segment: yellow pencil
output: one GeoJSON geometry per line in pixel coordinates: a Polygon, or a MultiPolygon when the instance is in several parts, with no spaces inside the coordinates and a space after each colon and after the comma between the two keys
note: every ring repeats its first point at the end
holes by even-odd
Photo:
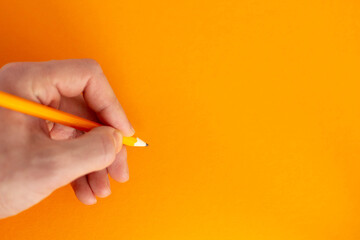
{"type": "MultiPolygon", "coordinates": [[[[72,127],[79,130],[84,131],[89,131],[96,127],[103,126],[100,124],[68,113],[25,99],[0,91],[0,107],[2,107],[26,114],[50,121],[56,123],[72,127]]],[[[137,137],[136,137],[123,137],[123,144],[129,146],[144,147],[149,145],[137,137]]]]}

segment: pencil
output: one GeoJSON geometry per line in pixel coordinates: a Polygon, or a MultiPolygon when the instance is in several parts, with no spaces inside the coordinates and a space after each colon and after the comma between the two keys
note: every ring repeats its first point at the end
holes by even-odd
{"type": "MultiPolygon", "coordinates": [[[[75,128],[76,129],[87,132],[96,127],[103,126],[99,123],[88,120],[50,107],[7,93],[0,91],[0,107],[2,107],[26,114],[56,123],[75,128]]],[[[148,144],[136,137],[123,137],[123,144],[128,146],[143,147],[148,146],[148,144]]]]}

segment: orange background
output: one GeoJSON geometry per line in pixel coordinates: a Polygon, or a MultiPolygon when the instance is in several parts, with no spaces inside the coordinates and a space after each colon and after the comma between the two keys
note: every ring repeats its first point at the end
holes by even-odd
{"type": "Polygon", "coordinates": [[[130,181],[124,185],[112,181],[112,195],[93,206],[83,206],[74,196],[70,187],[62,188],[34,207],[16,216],[0,221],[1,239],[252,239],[360,239],[360,29],[360,2],[356,0],[311,0],[297,1],[275,0],[233,0],[215,1],[195,0],[173,1],[118,0],[108,1],[0,1],[0,65],[14,61],[38,61],[73,58],[94,58],[100,63],[139,136],[151,143],[148,149],[129,149],[130,181]]]}

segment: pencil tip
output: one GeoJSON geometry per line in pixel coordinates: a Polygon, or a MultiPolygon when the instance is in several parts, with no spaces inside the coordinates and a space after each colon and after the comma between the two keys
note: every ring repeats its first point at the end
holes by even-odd
{"type": "Polygon", "coordinates": [[[146,142],[146,147],[149,146],[148,142],[147,144],[146,142]]]}
{"type": "Polygon", "coordinates": [[[138,138],[135,139],[137,140],[134,145],[135,146],[140,147],[144,147],[148,146],[148,144],[142,140],[138,138]]]}

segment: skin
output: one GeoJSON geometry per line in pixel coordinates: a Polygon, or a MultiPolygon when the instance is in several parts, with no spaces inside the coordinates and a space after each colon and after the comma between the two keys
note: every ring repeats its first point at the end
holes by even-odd
{"type": "Polygon", "coordinates": [[[98,127],[85,134],[72,128],[53,123],[0,107],[0,219],[17,214],[34,205],[51,194],[55,190],[70,183],[78,199],[83,203],[89,205],[96,203],[96,197],[106,197],[111,193],[108,175],[120,182],[126,182],[129,178],[126,149],[122,144],[122,136],[132,136],[134,131],[123,110],[98,63],[90,59],[78,59],[44,62],[9,63],[0,69],[0,90],[83,117],[103,123],[109,127],[98,127]]]}

